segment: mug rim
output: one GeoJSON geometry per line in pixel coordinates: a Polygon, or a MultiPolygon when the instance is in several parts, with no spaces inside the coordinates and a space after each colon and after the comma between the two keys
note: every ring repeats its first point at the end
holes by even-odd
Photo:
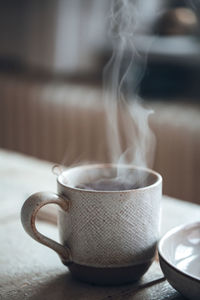
{"type": "Polygon", "coordinates": [[[109,194],[118,193],[116,194],[123,193],[129,193],[135,191],[142,191],[150,189],[159,185],[162,183],[162,176],[157,172],[149,168],[132,165],[124,164],[116,165],[118,164],[106,163],[102,163],[98,164],[94,164],[80,165],[69,168],[63,171],[57,178],[57,183],[63,187],[68,189],[72,191],[87,193],[99,193],[109,194]],[[62,182],[61,179],[62,175],[66,172],[70,172],[71,169],[79,168],[83,169],[83,168],[87,169],[98,168],[115,168],[117,167],[121,167],[129,169],[134,169],[147,172],[147,173],[152,174],[156,176],[156,178],[155,182],[146,186],[137,188],[135,189],[119,190],[115,191],[90,190],[73,187],[67,185],[62,182]]]}

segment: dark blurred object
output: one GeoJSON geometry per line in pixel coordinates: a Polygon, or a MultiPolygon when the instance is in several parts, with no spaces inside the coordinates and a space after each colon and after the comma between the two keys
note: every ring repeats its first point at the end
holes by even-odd
{"type": "MultiPolygon", "coordinates": [[[[125,74],[133,52],[134,56],[133,63],[126,74],[127,76],[127,84],[122,85],[123,92],[131,94],[139,93],[141,97],[150,98],[172,99],[177,98],[199,99],[200,95],[200,88],[199,84],[200,72],[200,9],[200,2],[179,0],[162,0],[162,7],[158,10],[159,14],[155,13],[151,23],[145,31],[137,32],[134,38],[134,49],[127,49],[121,68],[121,77],[125,74]]],[[[101,65],[105,65],[105,63],[111,57],[112,47],[103,48],[102,54],[104,59],[101,65]]]]}
{"type": "MultiPolygon", "coordinates": [[[[200,94],[199,80],[200,74],[200,30],[199,26],[200,14],[200,5],[197,1],[169,0],[163,2],[163,12],[156,20],[156,17],[152,26],[152,36],[145,37],[139,45],[140,52],[145,54],[145,49],[147,49],[148,39],[152,38],[153,42],[149,50],[145,73],[139,87],[140,93],[143,97],[166,98],[164,97],[178,98],[182,97],[193,98],[199,98],[200,94]]],[[[139,68],[142,69],[143,67],[140,61],[138,61],[139,68]]]]}
{"type": "MultiPolygon", "coordinates": [[[[183,97],[192,98],[199,98],[200,94],[199,77],[200,79],[200,45],[199,40],[194,37],[188,36],[162,36],[158,37],[152,36],[146,36],[138,41],[138,46],[143,57],[150,39],[153,41],[148,54],[147,62],[146,62],[144,75],[140,83],[139,89],[140,95],[144,97],[165,98],[179,98],[183,97]]],[[[144,67],[144,63],[141,59],[137,61],[138,67],[141,71],[144,67]]]]}
{"type": "Polygon", "coordinates": [[[172,101],[174,98],[179,99],[198,99],[199,102],[200,91],[199,86],[200,70],[199,66],[195,66],[181,65],[177,66],[174,62],[156,62],[150,61],[147,65],[146,71],[144,76],[140,84],[139,91],[140,96],[149,98],[160,99],[160,98],[170,100],[171,97],[172,101]]]}
{"type": "Polygon", "coordinates": [[[197,34],[199,25],[198,23],[198,19],[195,13],[191,9],[185,8],[181,7],[183,8],[179,8],[171,9],[163,13],[163,14],[156,23],[155,26],[155,33],[159,34],[160,35],[192,35],[197,34]]]}

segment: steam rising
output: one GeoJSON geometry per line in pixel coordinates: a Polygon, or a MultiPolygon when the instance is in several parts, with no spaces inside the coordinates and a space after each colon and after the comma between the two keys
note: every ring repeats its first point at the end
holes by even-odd
{"type": "MultiPolygon", "coordinates": [[[[152,110],[147,109],[142,105],[142,101],[136,95],[132,96],[136,81],[133,77],[135,59],[140,55],[135,46],[135,35],[141,15],[139,11],[140,0],[111,0],[111,12],[109,18],[109,40],[112,40],[113,53],[111,58],[104,69],[103,76],[103,113],[106,117],[107,148],[109,153],[109,161],[119,167],[112,172],[102,168],[99,176],[99,170],[94,170],[91,177],[90,175],[87,183],[77,180],[76,176],[71,176],[70,181],[72,186],[76,186],[77,182],[82,184],[82,188],[88,188],[87,184],[96,179],[96,183],[92,183],[92,187],[97,186],[112,190],[117,189],[124,184],[124,189],[145,186],[148,179],[147,172],[130,172],[129,168],[120,166],[124,164],[129,164],[141,167],[152,167],[153,163],[155,140],[154,136],[149,127],[148,122],[149,116],[152,112],[152,110]],[[133,80],[129,80],[132,76],[133,80]],[[131,99],[128,98],[131,94],[131,99]]],[[[62,170],[55,168],[54,172],[58,174],[62,173],[62,170]]],[[[102,135],[98,138],[100,144],[101,143],[102,135]]],[[[86,175],[84,172],[84,180],[86,180],[86,175]]],[[[65,184],[69,184],[69,180],[65,184]]]]}
{"type": "MultiPolygon", "coordinates": [[[[135,32],[137,28],[140,15],[138,12],[138,1],[130,0],[113,0],[111,3],[110,26],[111,29],[109,34],[112,39],[113,51],[112,57],[105,67],[103,77],[103,102],[105,106],[105,110],[107,123],[107,137],[110,155],[112,163],[119,164],[132,164],[144,167],[152,167],[155,141],[154,136],[151,131],[148,124],[148,119],[152,111],[143,107],[140,99],[135,94],[134,99],[129,99],[129,88],[133,91],[134,82],[130,82],[130,75],[134,68],[134,60],[139,54],[134,45],[135,32]],[[130,59],[127,63],[127,50],[131,54],[130,59]],[[122,65],[125,66],[125,71],[122,72],[122,65]]],[[[117,174],[120,176],[124,174],[117,174]]]]}

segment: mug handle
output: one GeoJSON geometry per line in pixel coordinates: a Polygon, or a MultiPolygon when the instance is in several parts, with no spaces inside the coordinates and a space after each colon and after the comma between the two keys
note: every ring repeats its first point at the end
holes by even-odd
{"type": "Polygon", "coordinates": [[[66,213],[69,209],[70,204],[69,200],[54,193],[50,192],[40,192],[32,195],[25,201],[21,210],[21,221],[24,228],[27,233],[34,239],[40,243],[54,250],[59,256],[61,260],[65,265],[69,265],[72,262],[70,250],[68,247],[64,246],[49,238],[38,232],[35,223],[37,214],[40,208],[45,205],[53,203],[59,205],[66,213]]]}

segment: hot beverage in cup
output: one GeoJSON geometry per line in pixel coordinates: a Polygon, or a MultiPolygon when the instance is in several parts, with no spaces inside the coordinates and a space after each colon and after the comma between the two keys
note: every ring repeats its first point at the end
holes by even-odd
{"type": "Polygon", "coordinates": [[[93,181],[80,184],[76,186],[75,187],[79,189],[91,190],[96,191],[118,191],[131,190],[141,188],[151,184],[151,180],[145,172],[140,170],[135,170],[131,173],[130,170],[126,170],[122,172],[120,172],[118,168],[115,170],[117,174],[110,174],[111,176],[115,175],[114,177],[110,177],[108,174],[104,174],[108,176],[106,176],[101,178],[99,178],[93,181]]]}
{"type": "Polygon", "coordinates": [[[138,280],[148,269],[154,258],[159,231],[160,205],[162,190],[162,177],[157,173],[148,169],[125,165],[117,166],[110,164],[102,164],[98,165],[88,165],[75,167],[67,170],[58,176],[58,194],[44,192],[35,194],[28,198],[22,209],[22,223],[25,229],[34,239],[56,251],[65,265],[67,265],[73,276],[81,280],[98,284],[120,284],[138,280]],[[40,234],[35,227],[35,220],[38,210],[43,206],[50,203],[55,203],[59,205],[58,221],[60,244],[40,234]]]}

